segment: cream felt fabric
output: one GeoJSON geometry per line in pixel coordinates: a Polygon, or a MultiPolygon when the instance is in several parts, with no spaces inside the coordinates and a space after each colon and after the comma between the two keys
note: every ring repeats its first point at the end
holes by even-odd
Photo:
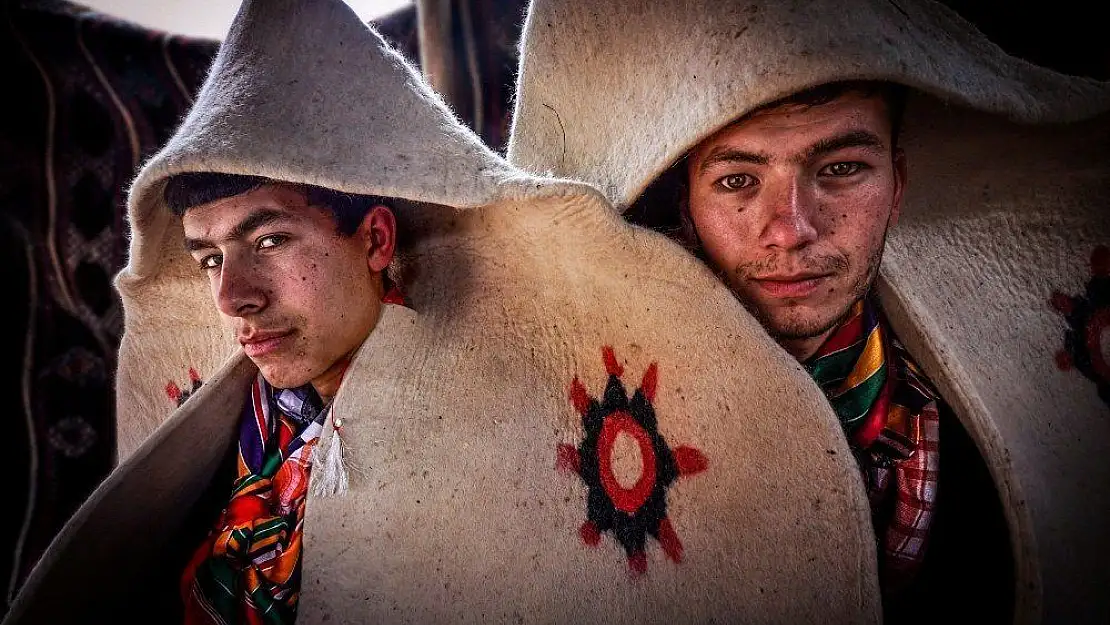
{"type": "Polygon", "coordinates": [[[874,622],[876,592],[866,514],[829,513],[860,500],[850,484],[829,477],[858,480],[834,431],[822,432],[822,449],[793,438],[815,428],[811,403],[820,403],[800,370],[770,346],[750,349],[755,323],[734,324],[731,297],[708,275],[654,236],[619,228],[617,217],[585,196],[552,202],[508,200],[461,215],[448,228],[471,236],[450,236],[441,223],[425,234],[451,241],[412,260],[435,279],[415,289],[416,312],[394,308],[364,344],[334,403],[331,419],[342,419],[342,441],[352,482],[348,497],[310,499],[306,518],[305,559],[308,589],[319,583],[324,592],[306,594],[301,609],[306,622],[674,622],[874,622]],[[578,475],[556,471],[557,444],[577,446],[585,432],[566,390],[576,375],[594,398],[603,395],[607,377],[600,346],[612,346],[631,394],[653,362],[657,362],[659,391],[654,402],[660,430],[671,447],[690,446],[702,451],[710,464],[704,473],[680,478],[669,490],[668,514],[686,550],[681,565],[668,561],[653,538],[646,539],[647,572],[630,580],[626,555],[609,534],[594,549],[584,545],[576,532],[586,518],[586,489],[578,475]],[[436,305],[429,291],[445,283],[468,286],[450,305],[436,305]],[[655,275],[663,258],[691,272],[686,285],[655,275]],[[851,543],[847,553],[822,543],[851,543]],[[433,345],[434,349],[413,353],[412,345],[433,345]],[[351,528],[357,528],[358,543],[352,548],[351,528]],[[752,384],[766,370],[774,376],[752,384]]]}
{"type": "Polygon", "coordinates": [[[308,498],[300,623],[427,622],[604,622],[875,623],[879,617],[875,550],[865,496],[835,416],[803,369],[780,350],[710,273],[662,235],[628,225],[591,186],[526,176],[479,144],[401,60],[339,0],[248,0],[241,10],[191,114],[165,149],[142,170],[131,191],[132,258],[118,280],[127,313],[120,393],[122,428],[140,443],[40,561],[6,623],[127,621],[166,614],[150,606],[157,582],[179,575],[181,564],[166,555],[167,544],[189,551],[176,529],[202,496],[216,458],[228,452],[252,367],[236,352],[226,374],[207,374],[232,349],[206,291],[206,277],[185,259],[180,225],[160,199],[166,177],[186,170],[244,173],[398,198],[397,214],[404,233],[403,281],[412,309],[388,305],[345,376],[330,419],[343,419],[341,438],[329,424],[321,442],[325,457],[339,439],[350,482],[346,494],[308,498]],[[646,572],[630,580],[628,555],[609,531],[591,548],[578,533],[589,517],[584,479],[567,469],[587,431],[574,401],[606,394],[607,369],[620,369],[629,395],[642,385],[653,398],[655,420],[613,437],[613,454],[581,454],[580,464],[613,462],[603,475],[624,486],[650,474],[663,450],[634,445],[656,429],[687,469],[665,490],[666,516],[682,547],[665,533],[642,535],[646,572]],[[166,420],[164,376],[203,365],[206,383],[166,420]],[[81,555],[86,537],[102,536],[106,547],[81,555]]]}
{"type": "MultiPolygon", "coordinates": [[[[1110,395],[1100,398],[1097,384],[1074,369],[1062,370],[1056,360],[1065,347],[1066,316],[1051,303],[1055,291],[1070,297],[1085,296],[1094,249],[1110,244],[1110,117],[1064,127],[1018,128],[989,116],[943,109],[935,102],[922,102],[913,109],[931,121],[909,125],[905,137],[911,179],[901,221],[889,236],[880,282],[880,295],[895,329],[956,410],[988,461],[1006,507],[1018,565],[1019,615],[1032,622],[1039,611],[1043,622],[1101,623],[1110,618],[1110,599],[1104,591],[1110,581],[1110,535],[1099,529],[1110,525],[1110,395]]],[[[1091,356],[1106,361],[1110,335],[1102,331],[1091,356]]],[[[1090,323],[1079,332],[1085,343],[1090,323]]]]}
{"type": "MultiPolygon", "coordinates": [[[[212,406],[239,406],[258,370],[242,353],[231,359],[187,402],[102,482],[56,536],[23,585],[2,622],[28,624],[166,622],[158,613],[162,608],[151,591],[153,578],[165,586],[175,583],[173,572],[165,570],[164,554],[182,548],[172,543],[187,521],[189,508],[195,505],[227,455],[237,430],[238,410],[212,410],[212,406]]],[[[159,589],[163,595],[175,592],[173,587],[159,589]]],[[[173,558],[175,566],[184,566],[180,558],[173,558]]]]}
{"type": "MultiPolygon", "coordinates": [[[[525,28],[516,113],[509,150],[509,162],[536,172],[584,180],[602,189],[623,213],[658,176],[704,138],[758,106],[821,83],[852,79],[890,80],[913,87],[902,138],[911,172],[901,220],[890,234],[878,291],[897,331],[954,408],[987,461],[1005,507],[1016,560],[1017,622],[1106,622],[1110,617],[1110,537],[1102,528],[1110,526],[1110,411],[1093,381],[1056,363],[1070,325],[1051,300],[1054,292],[1083,297],[1096,248],[1110,243],[1110,84],[1056,74],[1008,56],[948,9],[930,2],[905,0],[719,2],[674,0],[616,0],[603,6],[559,0],[534,0],[525,28]]],[[[1105,362],[1109,340],[1095,322],[1092,351],[1105,362]]]]}
{"type": "Polygon", "coordinates": [[[132,186],[128,210],[133,233],[128,264],[116,279],[125,309],[125,329],[121,342],[117,392],[118,453],[125,458],[175,406],[164,389],[170,381],[188,388],[190,367],[203,378],[216,369],[237,346],[222,326],[204,281],[198,279],[195,262],[183,251],[180,221],[169,214],[161,200],[165,179],[188,170],[258,175],[355,192],[470,207],[487,202],[498,179],[514,174],[467,130],[446,113],[444,105],[411,68],[374,33],[370,50],[365,27],[336,21],[332,13],[340,10],[292,3],[285,9],[287,24],[298,23],[302,47],[322,49],[318,54],[293,54],[285,28],[252,28],[249,14],[234,22],[209,73],[222,79],[206,81],[185,121],[164,148],[145,165],[132,186]],[[259,138],[279,136],[288,140],[281,151],[259,138]],[[354,43],[363,44],[358,54],[346,49],[354,43]],[[252,41],[243,41],[245,29],[251,29],[252,41]]]}
{"type": "Polygon", "coordinates": [[[1110,88],[1095,81],[1066,77],[1008,56],[946,7],[923,0],[760,0],[717,2],[710,0],[619,0],[602,6],[565,0],[533,0],[524,28],[516,105],[507,159],[523,169],[588,181],[598,185],[618,207],[626,208],[650,182],[708,133],[759,105],[832,80],[889,79],[926,91],[954,104],[996,113],[1019,122],[1067,122],[1091,116],[1110,107],[1110,88]]]}

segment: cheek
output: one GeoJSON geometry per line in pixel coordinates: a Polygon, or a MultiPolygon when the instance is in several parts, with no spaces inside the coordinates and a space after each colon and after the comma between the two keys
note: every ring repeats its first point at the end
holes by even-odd
{"type": "Polygon", "coordinates": [[[837,197],[828,197],[821,203],[818,213],[823,237],[833,241],[838,247],[858,249],[871,249],[882,240],[891,212],[891,197],[885,190],[872,187],[865,187],[857,192],[837,197]]]}
{"type": "MultiPolygon", "coordinates": [[[[327,294],[329,281],[325,270],[322,270],[319,263],[309,262],[297,268],[292,274],[295,278],[292,282],[292,289],[308,297],[318,298],[327,294]]],[[[332,279],[337,280],[339,276],[333,276],[332,279]]]]}
{"type": "Polygon", "coordinates": [[[347,278],[337,272],[342,268],[335,261],[335,251],[316,247],[307,249],[299,254],[283,257],[273,266],[273,276],[281,276],[281,287],[285,296],[291,299],[309,302],[321,302],[328,297],[329,291],[333,289],[335,284],[343,284],[347,278]]]}
{"type": "Polygon", "coordinates": [[[850,214],[838,213],[838,225],[824,238],[826,242],[825,251],[845,257],[850,267],[850,276],[865,272],[869,268],[872,257],[883,245],[888,213],[867,212],[866,213],[850,214]]]}
{"type": "Polygon", "coordinates": [[[745,211],[735,202],[714,197],[693,202],[695,198],[691,198],[690,214],[702,244],[712,257],[731,257],[751,239],[753,226],[749,221],[750,211],[745,211]]]}
{"type": "Polygon", "coordinates": [[[321,351],[329,357],[333,358],[357,348],[373,329],[381,306],[371,289],[353,285],[348,289],[333,293],[329,304],[320,307],[315,313],[316,324],[315,329],[320,339],[321,351]]]}
{"type": "Polygon", "coordinates": [[[300,269],[296,286],[303,300],[311,300],[313,307],[325,313],[317,316],[324,322],[341,328],[349,324],[358,322],[362,312],[367,306],[367,301],[375,299],[370,282],[371,274],[363,258],[356,253],[347,254],[332,250],[320,253],[319,262],[307,262],[300,269]]]}

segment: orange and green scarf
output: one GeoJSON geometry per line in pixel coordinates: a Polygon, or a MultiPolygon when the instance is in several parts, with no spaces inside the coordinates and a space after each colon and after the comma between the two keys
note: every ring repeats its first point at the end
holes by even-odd
{"type": "Polygon", "coordinates": [[[880,546],[880,570],[884,590],[896,591],[910,581],[922,563],[936,503],[938,459],[938,424],[937,395],[904,348],[893,336],[876,302],[869,296],[855,305],[847,318],[804,365],[829,399],[847,436],[865,482],[880,546]]]}
{"type": "Polygon", "coordinates": [[[181,587],[186,625],[229,625],[233,623],[284,625],[294,623],[299,595],[304,512],[313,453],[326,415],[318,396],[310,385],[296,389],[274,389],[259,374],[254,382],[240,422],[237,475],[230,500],[205,542],[198,548],[183,575],[181,587]]]}

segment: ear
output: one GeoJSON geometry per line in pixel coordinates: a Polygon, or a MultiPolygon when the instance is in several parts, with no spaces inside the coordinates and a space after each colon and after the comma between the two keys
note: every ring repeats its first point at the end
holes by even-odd
{"type": "Polygon", "coordinates": [[[901,147],[894,148],[893,161],[894,191],[892,201],[892,208],[890,217],[888,221],[888,227],[894,226],[897,222],[899,218],[904,192],[908,178],[907,162],[905,152],[901,147]]]}
{"type": "Polygon", "coordinates": [[[373,272],[381,272],[389,265],[395,254],[397,229],[395,217],[391,209],[383,205],[375,205],[365,215],[359,227],[358,233],[363,239],[366,250],[368,268],[373,272]]]}

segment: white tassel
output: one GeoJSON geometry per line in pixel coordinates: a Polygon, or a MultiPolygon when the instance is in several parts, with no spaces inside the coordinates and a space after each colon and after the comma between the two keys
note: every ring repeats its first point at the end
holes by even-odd
{"type": "Polygon", "coordinates": [[[318,463],[313,468],[313,483],[312,494],[319,497],[340,496],[347,492],[349,485],[349,480],[343,457],[345,444],[342,438],[342,420],[336,416],[331,419],[332,429],[331,436],[326,449],[322,450],[323,458],[319,458],[321,441],[318,441],[316,450],[318,463]]]}

